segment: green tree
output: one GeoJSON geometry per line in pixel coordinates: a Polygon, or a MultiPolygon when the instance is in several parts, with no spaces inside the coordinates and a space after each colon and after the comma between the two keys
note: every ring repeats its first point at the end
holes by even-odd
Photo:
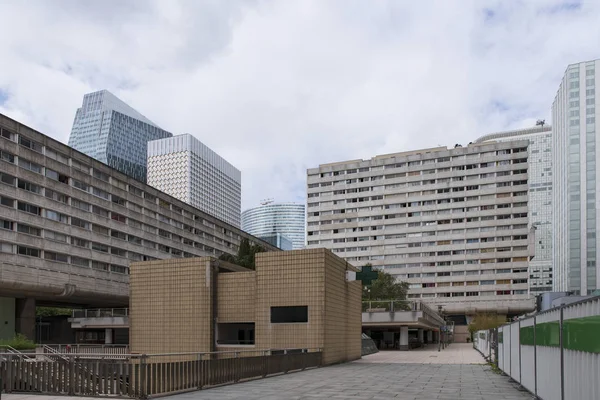
{"type": "Polygon", "coordinates": [[[471,340],[473,340],[474,333],[480,330],[484,330],[493,329],[498,327],[506,323],[506,317],[500,315],[489,313],[480,313],[475,316],[470,324],[469,323],[468,329],[471,335],[471,340]]]}
{"type": "Polygon", "coordinates": [[[70,308],[47,307],[46,307],[36,307],[36,316],[38,317],[61,316],[71,316],[72,314],[72,309],[70,308]]]}
{"type": "MultiPolygon", "coordinates": [[[[378,278],[370,283],[372,284],[363,287],[363,300],[406,300],[408,288],[408,283],[404,282],[398,282],[394,276],[383,271],[378,271],[378,278]]],[[[369,266],[372,264],[367,264],[364,266],[369,266]]]]}
{"type": "Polygon", "coordinates": [[[251,244],[247,238],[243,238],[240,243],[240,245],[237,256],[230,255],[225,253],[220,256],[219,259],[236,264],[243,267],[254,270],[255,268],[255,257],[257,253],[264,252],[265,250],[261,245],[251,244]]]}

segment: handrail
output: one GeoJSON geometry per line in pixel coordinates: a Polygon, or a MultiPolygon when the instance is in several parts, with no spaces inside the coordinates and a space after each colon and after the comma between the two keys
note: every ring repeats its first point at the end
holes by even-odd
{"type": "Polygon", "coordinates": [[[76,309],[72,310],[72,318],[90,318],[113,317],[129,317],[129,308],[100,308],[98,309],[76,309]]]}
{"type": "MultiPolygon", "coordinates": [[[[250,353],[265,352],[296,352],[300,351],[304,353],[322,352],[322,348],[271,348],[269,349],[235,350],[208,352],[187,352],[165,353],[136,353],[120,354],[119,356],[132,358],[172,356],[203,355],[214,355],[250,353]]],[[[72,358],[85,357],[90,356],[90,353],[51,353],[67,360],[72,358]]],[[[48,353],[38,352],[33,353],[27,353],[28,356],[48,355],[48,353]]],[[[0,355],[16,355],[13,353],[4,353],[0,352],[0,355]]],[[[49,348],[52,351],[56,352],[56,350],[49,348]]],[[[111,354],[107,354],[106,356],[111,356],[111,354]]]]}

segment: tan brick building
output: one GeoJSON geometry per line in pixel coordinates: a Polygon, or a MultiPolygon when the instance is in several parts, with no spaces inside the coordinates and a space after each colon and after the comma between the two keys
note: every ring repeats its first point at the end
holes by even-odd
{"type": "Polygon", "coordinates": [[[346,271],[357,271],[352,266],[326,249],[313,249],[257,254],[255,272],[209,257],[150,261],[131,264],[130,282],[130,340],[132,352],[149,354],[159,353],[281,349],[322,349],[324,365],[361,358],[361,282],[346,280],[346,271]]]}

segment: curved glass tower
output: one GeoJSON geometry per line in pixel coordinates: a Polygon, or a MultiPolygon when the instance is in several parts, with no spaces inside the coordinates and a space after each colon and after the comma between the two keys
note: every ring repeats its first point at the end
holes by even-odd
{"type": "Polygon", "coordinates": [[[292,241],[292,249],[300,249],[305,247],[305,205],[294,203],[267,203],[260,206],[246,210],[242,214],[242,230],[260,238],[271,237],[279,234],[292,241]]]}

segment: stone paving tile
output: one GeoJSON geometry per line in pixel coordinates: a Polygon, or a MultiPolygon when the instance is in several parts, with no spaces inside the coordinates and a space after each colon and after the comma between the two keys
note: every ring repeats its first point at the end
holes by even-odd
{"type": "MultiPolygon", "coordinates": [[[[484,362],[482,357],[469,345],[452,344],[450,347],[438,353],[437,348],[405,352],[381,352],[354,362],[299,372],[172,396],[170,400],[268,400],[359,399],[382,400],[431,400],[435,399],[452,400],[485,400],[504,399],[508,400],[533,399],[532,395],[522,389],[506,376],[495,374],[484,362]],[[437,363],[430,360],[435,359],[437,363]]],[[[69,400],[68,397],[33,395],[3,394],[1,400],[69,400]]],[[[87,400],[83,396],[72,400],[87,400]]]]}
{"type": "Polygon", "coordinates": [[[354,362],[248,382],[179,395],[173,396],[173,400],[185,400],[282,399],[370,399],[374,400],[459,399],[469,400],[484,399],[533,399],[531,395],[524,391],[520,391],[517,384],[510,381],[508,377],[493,373],[487,365],[396,364],[354,362]]]}

